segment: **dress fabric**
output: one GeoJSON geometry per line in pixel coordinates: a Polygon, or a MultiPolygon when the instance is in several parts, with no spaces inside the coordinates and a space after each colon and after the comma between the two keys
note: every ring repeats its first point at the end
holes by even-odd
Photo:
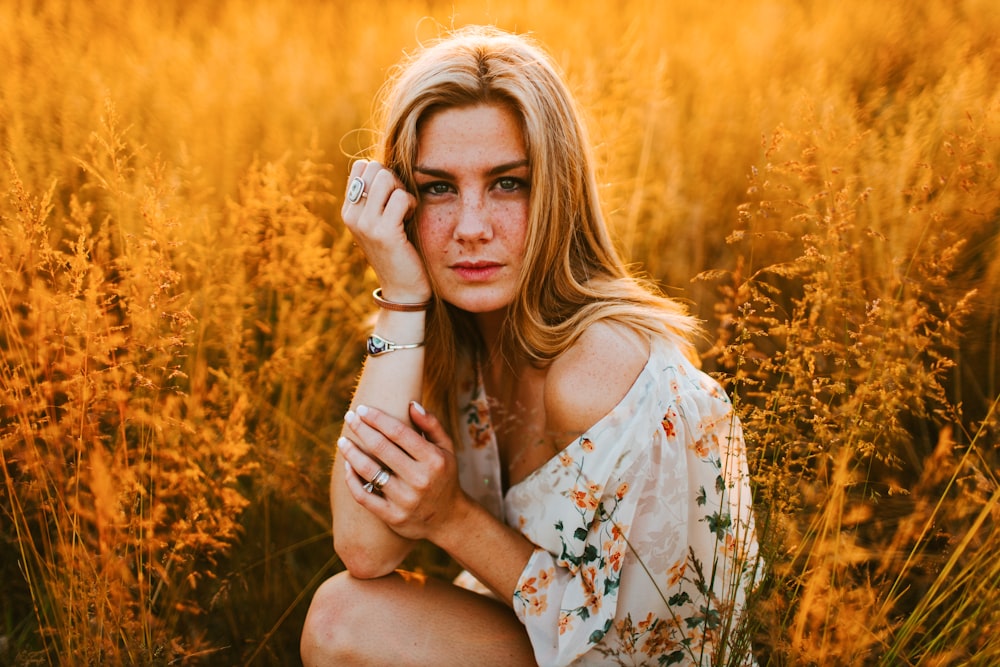
{"type": "MultiPolygon", "coordinates": [[[[498,449],[481,374],[470,363],[459,396],[462,446],[458,450],[460,480],[464,490],[501,520],[523,533],[537,548],[520,577],[513,601],[516,614],[525,626],[539,665],[709,665],[734,649],[729,632],[735,628],[758,566],[745,450],[741,428],[721,386],[689,362],[678,348],[666,341],[653,340],[646,365],[622,400],[604,417],[536,471],[503,494],[498,449]]],[[[748,654],[742,662],[753,664],[748,654]]]]}

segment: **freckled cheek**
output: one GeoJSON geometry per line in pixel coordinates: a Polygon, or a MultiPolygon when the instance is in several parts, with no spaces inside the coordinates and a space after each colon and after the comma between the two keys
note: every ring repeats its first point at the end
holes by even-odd
{"type": "Polygon", "coordinates": [[[444,250],[450,237],[450,224],[446,215],[425,210],[418,213],[416,227],[423,253],[429,259],[444,250]]]}
{"type": "Polygon", "coordinates": [[[495,232],[503,236],[508,245],[523,247],[527,236],[528,216],[528,208],[525,202],[504,203],[496,207],[493,213],[495,232]]]}

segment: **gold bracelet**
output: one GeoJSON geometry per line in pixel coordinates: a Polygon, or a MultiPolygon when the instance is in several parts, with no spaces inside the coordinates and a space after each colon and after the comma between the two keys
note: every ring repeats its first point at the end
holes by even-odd
{"type": "Polygon", "coordinates": [[[400,303],[388,301],[383,298],[381,294],[381,287],[374,289],[372,295],[375,302],[380,308],[388,310],[402,312],[419,312],[427,310],[431,303],[431,300],[420,303],[400,303]]]}

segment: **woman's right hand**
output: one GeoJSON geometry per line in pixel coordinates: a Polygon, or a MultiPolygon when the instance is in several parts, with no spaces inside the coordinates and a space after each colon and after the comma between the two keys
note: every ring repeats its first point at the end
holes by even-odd
{"type": "Polygon", "coordinates": [[[388,300],[403,303],[418,303],[430,300],[431,290],[426,271],[416,249],[406,236],[404,224],[416,212],[417,198],[407,191],[403,184],[393,172],[374,161],[358,160],[352,166],[347,188],[356,177],[364,182],[364,195],[353,204],[345,194],[342,217],[378,277],[383,296],[388,300]]]}

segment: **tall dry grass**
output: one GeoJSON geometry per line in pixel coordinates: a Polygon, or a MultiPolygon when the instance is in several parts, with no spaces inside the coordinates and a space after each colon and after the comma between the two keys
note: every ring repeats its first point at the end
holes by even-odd
{"type": "MultiPolygon", "coordinates": [[[[770,563],[747,626],[761,664],[996,664],[1000,652],[998,444],[1000,380],[1000,222],[999,141],[1000,10],[986,0],[913,3],[717,1],[708,8],[681,2],[506,3],[348,2],[90,3],[16,1],[0,5],[0,355],[0,509],[0,663],[33,664],[297,664],[297,633],[312,588],[339,567],[329,543],[326,486],[333,441],[359,364],[370,277],[336,214],[349,156],[365,145],[370,99],[401,52],[447,25],[484,21],[535,34],[552,49],[591,116],[611,222],[625,252],[678,297],[689,299],[717,336],[703,346],[705,368],[722,373],[746,424],[753,460],[761,535],[770,563]]],[[[409,565],[448,574],[452,564],[430,547],[416,553],[409,565]]]]}

